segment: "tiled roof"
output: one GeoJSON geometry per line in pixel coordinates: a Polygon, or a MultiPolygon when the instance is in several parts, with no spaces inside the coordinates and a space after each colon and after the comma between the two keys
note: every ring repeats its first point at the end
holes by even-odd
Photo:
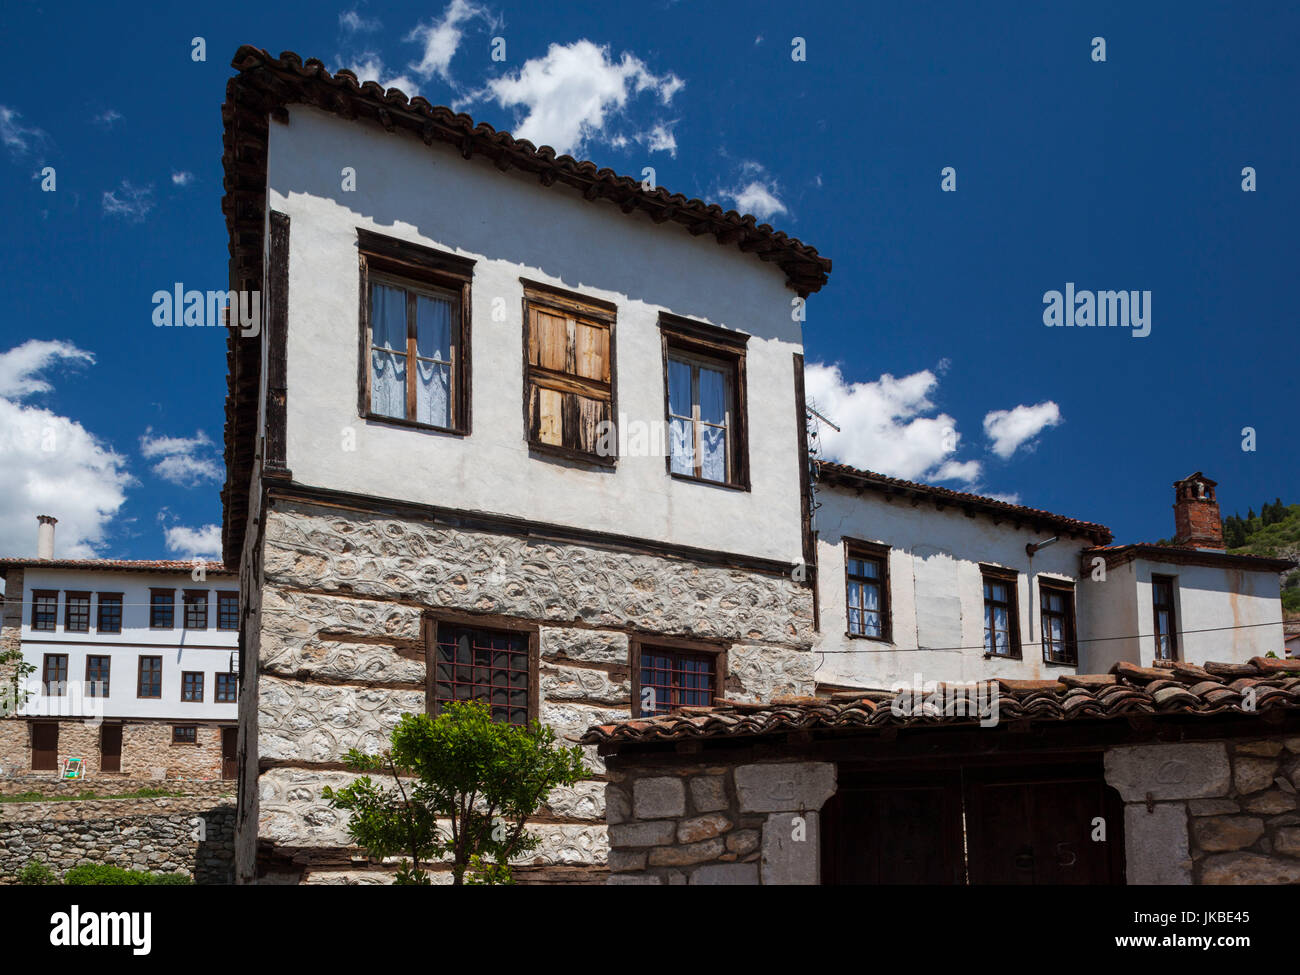
{"type": "Polygon", "coordinates": [[[828,461],[819,463],[819,480],[828,483],[875,490],[888,494],[923,496],[938,502],[998,517],[1019,519],[1060,529],[1083,536],[1103,545],[1109,543],[1113,537],[1111,530],[1104,525],[1063,516],[1039,509],[1011,503],[992,498],[901,479],[828,461]]]}
{"type": "MultiPolygon", "coordinates": [[[[39,568],[68,570],[150,572],[192,572],[196,566],[196,562],[179,560],[48,559],[28,558],[0,558],[0,577],[8,570],[15,568],[39,568]]],[[[198,566],[202,567],[206,573],[217,575],[235,575],[234,570],[228,569],[222,562],[199,562],[198,566]]]]}
{"type": "Polygon", "coordinates": [[[1101,545],[1088,548],[1081,553],[1084,564],[1089,564],[1093,556],[1101,556],[1109,567],[1122,564],[1136,558],[1182,564],[1193,564],[1219,566],[1232,566],[1257,571],[1279,572],[1294,568],[1296,564],[1293,560],[1245,554],[1235,554],[1222,551],[1186,546],[1149,543],[1131,543],[1122,545],[1101,545]]]}
{"type": "MultiPolygon", "coordinates": [[[[1227,713],[1252,713],[1275,708],[1300,708],[1300,661],[1256,657],[1246,664],[1207,663],[1203,666],[1181,663],[1151,669],[1120,662],[1106,675],[1064,675],[1055,681],[998,680],[998,722],[1053,722],[1126,717],[1145,714],[1217,715],[1227,713]],[[1254,709],[1242,707],[1246,688],[1254,688],[1254,709]]],[[[978,722],[974,706],[948,713],[911,689],[843,691],[824,698],[790,697],[757,704],[721,700],[711,707],[684,707],[663,716],[590,727],[580,740],[591,745],[750,737],[802,731],[845,730],[879,731],[887,728],[974,724],[978,722]]],[[[968,683],[949,687],[973,706],[978,700],[968,683]]]]}

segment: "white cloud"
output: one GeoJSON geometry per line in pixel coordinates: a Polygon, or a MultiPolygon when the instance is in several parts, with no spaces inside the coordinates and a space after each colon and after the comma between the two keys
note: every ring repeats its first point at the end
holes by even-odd
{"type": "Polygon", "coordinates": [[[424,49],[420,61],[411,63],[410,68],[425,81],[435,76],[451,84],[450,65],[460,45],[463,35],[463,26],[475,19],[482,19],[491,27],[499,22],[487,8],[465,0],[451,0],[441,18],[419,25],[408,34],[405,40],[423,44],[424,49]]]}
{"type": "MultiPolygon", "coordinates": [[[[1058,405],[1050,400],[1030,406],[1020,405],[1011,410],[990,411],[985,417],[983,423],[984,432],[992,442],[991,451],[1002,459],[1010,458],[1021,446],[1033,440],[1042,430],[1059,425],[1062,419],[1058,405]]],[[[1030,443],[1029,450],[1034,446],[1030,443]]]]}
{"type": "Polygon", "coordinates": [[[1021,504],[1021,496],[1017,493],[990,493],[983,496],[990,498],[990,499],[1004,502],[1010,504],[1018,505],[1021,504]]]}
{"type": "Polygon", "coordinates": [[[111,108],[94,117],[93,123],[105,128],[111,128],[113,124],[122,119],[124,117],[116,110],[111,108]]]}
{"type": "Polygon", "coordinates": [[[733,200],[741,213],[749,213],[761,220],[766,220],[775,215],[788,213],[787,208],[775,194],[775,186],[754,180],[744,186],[728,193],[729,198],[733,200]]]}
{"type": "Polygon", "coordinates": [[[810,403],[842,429],[838,432],[823,424],[819,430],[823,456],[854,466],[910,480],[923,478],[971,481],[979,474],[978,462],[960,463],[950,460],[961,441],[953,417],[937,412],[930,398],[939,381],[929,369],[898,378],[886,373],[874,382],[849,383],[838,366],[811,362],[805,369],[805,385],[810,403]]]}
{"type": "Polygon", "coordinates": [[[587,143],[612,136],[604,130],[613,118],[624,112],[633,97],[650,91],[666,105],[684,83],[674,75],[655,76],[640,59],[626,51],[618,61],[611,59],[609,48],[584,39],[565,45],[552,43],[545,56],[528,60],[518,71],[491,80],[475,97],[495,100],[501,107],[522,109],[523,118],[512,130],[513,135],[538,145],[549,144],[559,153],[580,154],[587,143]]]}
{"type": "MultiPolygon", "coordinates": [[[[648,131],[637,134],[635,138],[638,143],[646,146],[649,151],[666,151],[674,158],[676,157],[677,143],[671,127],[673,123],[658,123],[648,131]]],[[[611,140],[611,144],[615,144],[616,140],[611,140]]],[[[621,143],[627,144],[624,138],[621,143]]]]}
{"type": "Polygon", "coordinates": [[[224,475],[224,469],[210,454],[214,444],[201,429],[192,438],[156,436],[150,426],[140,440],[140,450],[143,457],[156,461],[152,469],[155,474],[174,484],[185,487],[192,487],[209,480],[220,481],[224,475]]]}
{"type": "Polygon", "coordinates": [[[152,184],[144,187],[136,187],[127,180],[123,180],[115,190],[103,192],[102,205],[105,215],[122,216],[130,222],[140,222],[154,207],[152,184]]]}
{"type": "Polygon", "coordinates": [[[60,363],[94,363],[93,355],[67,342],[31,340],[0,355],[0,553],[10,556],[35,555],[37,514],[49,514],[57,517],[56,556],[67,558],[95,558],[110,522],[125,501],[125,490],[133,481],[125,469],[125,460],[75,421],[46,409],[20,402],[26,397],[51,391],[52,386],[40,373],[60,363]]]}
{"type": "Polygon", "coordinates": [[[164,529],[165,544],[168,552],[188,558],[202,558],[221,559],[222,549],[221,530],[218,524],[209,524],[196,528],[185,526],[175,526],[164,529]]]}
{"type": "Polygon", "coordinates": [[[194,175],[188,171],[178,171],[172,173],[171,180],[173,184],[182,187],[190,185],[194,180],[194,175]]]}
{"type": "Polygon", "coordinates": [[[357,9],[339,13],[339,25],[345,31],[350,33],[365,32],[372,32],[379,29],[382,25],[378,19],[363,17],[357,9]]]}
{"type": "Polygon", "coordinates": [[[40,128],[24,126],[21,122],[21,113],[0,104],[0,142],[13,157],[22,156],[35,147],[43,145],[48,137],[40,128]]]}
{"type": "Polygon", "coordinates": [[[393,75],[385,66],[382,58],[370,51],[355,57],[345,65],[350,70],[357,76],[359,82],[374,81],[382,86],[385,90],[396,87],[409,97],[414,97],[419,92],[417,83],[404,74],[393,75]]]}

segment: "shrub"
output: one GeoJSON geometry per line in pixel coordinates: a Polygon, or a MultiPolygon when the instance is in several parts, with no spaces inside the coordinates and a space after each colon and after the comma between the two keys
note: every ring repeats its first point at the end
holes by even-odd
{"type": "Polygon", "coordinates": [[[87,886],[154,885],[191,885],[194,881],[187,875],[182,873],[162,874],[145,871],[129,870],[109,865],[84,865],[69,870],[64,879],[66,885],[87,886]]]}
{"type": "Polygon", "coordinates": [[[17,883],[21,885],[56,885],[60,884],[59,878],[49,866],[42,861],[33,860],[28,862],[17,875],[17,883]]]}

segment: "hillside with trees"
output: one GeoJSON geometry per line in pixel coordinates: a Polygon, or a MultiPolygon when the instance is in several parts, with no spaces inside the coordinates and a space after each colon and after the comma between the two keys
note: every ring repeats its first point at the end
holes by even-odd
{"type": "MultiPolygon", "coordinates": [[[[1257,513],[1252,507],[1244,518],[1235,513],[1223,519],[1224,543],[1230,553],[1300,559],[1300,504],[1284,505],[1279,498],[1271,503],[1265,503],[1257,513]]],[[[1300,616],[1300,568],[1284,574],[1282,597],[1286,617],[1300,616]]]]}

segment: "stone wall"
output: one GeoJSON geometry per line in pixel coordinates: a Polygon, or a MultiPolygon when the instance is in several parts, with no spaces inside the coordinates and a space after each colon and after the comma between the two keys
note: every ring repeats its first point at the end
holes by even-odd
{"type": "Polygon", "coordinates": [[[202,884],[227,884],[233,880],[234,805],[207,797],[178,798],[0,803],[0,884],[13,883],[18,872],[32,860],[42,861],[61,876],[77,865],[100,864],[165,873],[185,872],[202,884]]]}
{"type": "MultiPolygon", "coordinates": [[[[575,738],[592,725],[631,717],[631,639],[665,637],[706,640],[727,653],[726,697],[755,700],[789,693],[811,693],[813,684],[811,591],[789,578],[662,557],[458,528],[390,516],[281,502],[265,512],[260,618],[247,646],[256,648],[258,673],[244,683],[241,716],[257,732],[250,758],[259,770],[255,799],[242,814],[240,880],[253,879],[244,865],[253,823],[263,859],[298,863],[297,868],[275,870],[278,878],[310,883],[343,881],[326,873],[350,873],[346,822],[320,799],[321,788],[348,776],[338,770],[348,748],[382,748],[401,714],[425,710],[424,609],[482,616],[486,628],[495,616],[538,626],[538,717],[561,737],[575,738]]],[[[603,880],[607,851],[603,760],[589,747],[586,759],[596,778],[556,793],[534,821],[543,843],[527,865],[538,872],[588,867],[593,880],[603,880]]]]}
{"type": "Polygon", "coordinates": [[[775,762],[725,766],[660,767],[648,766],[612,770],[605,795],[611,847],[608,864],[611,885],[707,884],[817,884],[819,880],[819,810],[836,789],[836,767],[830,763],[775,762]]]}
{"type": "Polygon", "coordinates": [[[34,772],[31,768],[31,722],[26,719],[0,719],[0,767],[6,775],[19,774],[59,778],[65,759],[73,756],[83,759],[86,777],[112,779],[118,777],[219,779],[222,771],[220,726],[214,723],[140,720],[123,722],[120,773],[101,773],[100,724],[76,719],[59,719],[58,768],[53,771],[34,772]],[[172,726],[182,724],[196,726],[196,744],[176,744],[172,743],[172,726]]]}
{"type": "Polygon", "coordinates": [[[1106,756],[1106,778],[1125,801],[1125,840],[1129,884],[1300,884],[1300,810],[1296,801],[1300,782],[1300,736],[1239,741],[1145,745],[1110,749],[1106,756]]]}

